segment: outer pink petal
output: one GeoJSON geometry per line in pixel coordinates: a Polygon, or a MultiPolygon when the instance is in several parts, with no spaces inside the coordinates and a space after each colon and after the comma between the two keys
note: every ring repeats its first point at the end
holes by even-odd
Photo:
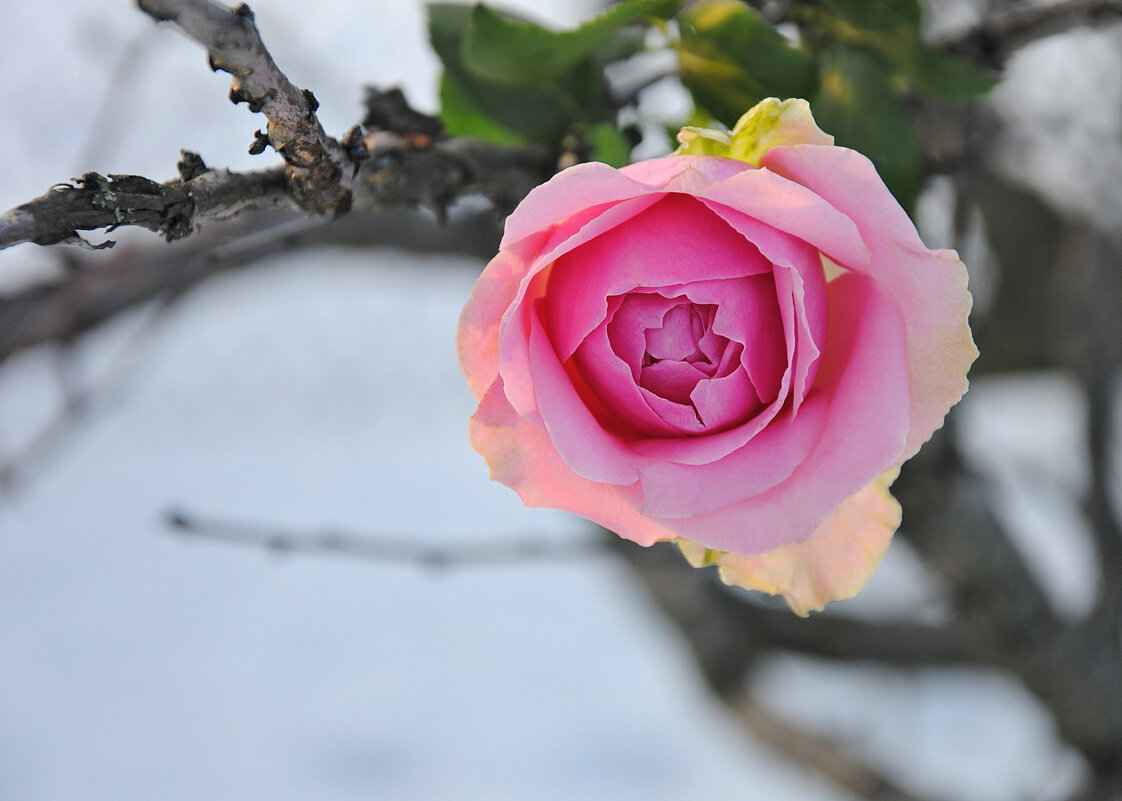
{"type": "Polygon", "coordinates": [[[469,426],[471,443],[484,457],[491,470],[491,478],[515,490],[526,506],[558,508],[580,515],[642,545],[673,538],[675,533],[640,515],[628,501],[626,488],[586,480],[573,473],[562,460],[546,434],[519,416],[507,401],[500,379],[485,394],[469,426]]]}
{"type": "Polygon", "coordinates": [[[530,310],[535,300],[545,295],[553,262],[575,248],[626,222],[658,201],[662,196],[658,194],[649,194],[622,201],[604,209],[594,218],[558,242],[549,237],[550,248],[540,253],[528,262],[516,294],[504,315],[499,331],[500,371],[504,377],[510,402],[521,414],[528,415],[536,411],[536,404],[529,375],[530,365],[527,351],[529,338],[530,310]]]}
{"type": "Polygon", "coordinates": [[[810,244],[843,266],[861,266],[869,259],[869,250],[854,222],[826,198],[789,179],[767,169],[750,170],[736,174],[723,181],[707,184],[698,183],[690,188],[699,199],[724,205],[810,244]]]}
{"type": "MultiPolygon", "coordinates": [[[[704,540],[702,536],[684,532],[681,527],[690,525],[689,519],[701,516],[704,521],[723,508],[766,493],[789,478],[801,462],[805,460],[820,440],[828,419],[828,405],[824,399],[810,399],[796,417],[786,414],[771,420],[749,442],[720,459],[707,464],[687,465],[653,459],[643,462],[640,468],[643,510],[645,514],[662,519],[663,524],[690,538],[704,540]]],[[[726,550],[762,550],[773,545],[769,542],[755,547],[752,538],[750,518],[742,514],[729,523],[733,533],[724,541],[726,550]],[[739,540],[743,546],[737,548],[727,543],[739,540]]]]}
{"type": "Polygon", "coordinates": [[[885,472],[838,506],[807,541],[784,546],[752,556],[710,551],[692,542],[680,540],[678,545],[694,567],[717,563],[721,579],[727,584],[782,595],[794,612],[801,616],[822,609],[828,602],[852,597],[865,585],[887,550],[893,534],[900,524],[902,510],[888,490],[898,471],[895,467],[885,472]]]}
{"type": "Polygon", "coordinates": [[[486,267],[473,287],[471,295],[460,316],[457,330],[456,347],[461,367],[472,393],[477,400],[481,398],[499,375],[499,329],[502,316],[516,295],[526,266],[501,250],[486,267]]]}
{"type": "Polygon", "coordinates": [[[593,162],[577,165],[557,174],[544,184],[534,188],[507,219],[500,248],[510,250],[524,239],[541,237],[544,232],[552,231],[558,224],[593,207],[610,205],[624,200],[659,191],[682,191],[678,188],[664,190],[669,184],[680,184],[681,173],[692,172],[706,182],[724,179],[739,172],[754,169],[749,165],[735,160],[710,157],[683,156],[650,160],[633,164],[618,170],[601,163],[593,162]]]}
{"type": "Polygon", "coordinates": [[[774,148],[765,155],[762,163],[769,169],[809,188],[854,221],[872,254],[868,264],[839,262],[844,267],[869,274],[890,294],[902,310],[906,323],[909,381],[911,392],[910,426],[903,458],[909,458],[941,426],[945,415],[967,390],[966,372],[978,354],[967,324],[971,303],[965,267],[953,251],[931,251],[922,244],[910,219],[891,195],[868,160],[860,154],[843,148],[806,145],[774,148]]]}

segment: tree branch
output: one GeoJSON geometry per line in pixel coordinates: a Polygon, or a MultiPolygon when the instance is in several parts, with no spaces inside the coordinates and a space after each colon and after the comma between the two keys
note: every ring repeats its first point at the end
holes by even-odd
{"type": "MultiPolygon", "coordinates": [[[[283,169],[277,168],[249,173],[205,169],[193,176],[185,170],[184,164],[202,165],[197,155],[185,152],[181,170],[185,177],[161,184],[140,176],[87,173],[72,184],[57,185],[42,195],[0,215],[0,249],[27,242],[42,245],[85,242],[78,235],[78,230],[115,229],[122,226],[139,226],[162,234],[168,242],[190,235],[199,221],[228,218],[244,211],[268,208],[288,204],[289,198],[283,169]]],[[[98,247],[111,247],[114,243],[110,241],[98,247]]]]}
{"type": "Polygon", "coordinates": [[[1122,759],[1118,745],[1122,740],[1122,643],[1117,636],[1104,637],[1100,629],[1086,625],[1067,625],[1059,620],[992,509],[989,490],[981,479],[964,470],[945,427],[905,466],[893,489],[906,512],[900,534],[908,538],[924,557],[948,581],[957,613],[954,623],[960,643],[981,663],[999,667],[1016,675],[1050,710],[1062,735],[1098,769],[1117,770],[1122,759]]]}
{"type": "Polygon", "coordinates": [[[139,8],[158,21],[170,21],[207,49],[211,68],[232,74],[230,98],[234,103],[246,102],[252,112],[262,112],[268,120],[265,130],[250,148],[251,153],[261,152],[267,144],[283,157],[286,163],[285,174],[291,195],[300,207],[310,213],[336,216],[349,210],[351,203],[351,185],[355,164],[343,146],[326,135],[315,114],[319,104],[310,91],[297,89],[277,66],[262,41],[249,6],[243,3],[232,9],[213,0],[138,0],[139,8]]]}
{"type": "Polygon", "coordinates": [[[723,585],[714,571],[691,568],[674,546],[639,547],[613,536],[608,540],[637,573],[650,595],[687,640],[704,675],[720,694],[739,687],[757,660],[774,648],[825,659],[874,662],[897,667],[919,667],[962,663],[970,658],[950,631],[939,627],[908,623],[874,623],[827,613],[800,620],[785,609],[766,607],[723,585]]]}
{"type": "Polygon", "coordinates": [[[529,561],[581,558],[607,553],[602,541],[587,539],[570,542],[551,542],[540,537],[447,544],[436,544],[413,537],[395,537],[378,534],[357,535],[334,530],[311,532],[284,530],[273,526],[215,519],[203,519],[184,511],[174,510],[165,514],[165,521],[174,533],[181,536],[268,549],[279,553],[330,554],[390,564],[404,564],[427,568],[486,566],[529,561]]]}
{"type": "Polygon", "coordinates": [[[1101,625],[1107,637],[1118,638],[1122,628],[1122,520],[1116,507],[1118,478],[1114,456],[1119,448],[1117,417],[1117,392],[1122,364],[1122,327],[1117,313],[1122,304],[1122,248],[1117,237],[1088,233],[1093,238],[1091,252],[1086,255],[1088,270],[1085,289],[1086,307],[1086,353],[1081,373],[1088,404],[1087,439],[1091,477],[1087,500],[1087,513],[1100,559],[1100,594],[1094,617],[1101,625]]]}
{"type": "Polygon", "coordinates": [[[392,247],[418,252],[460,253],[486,259],[497,249],[502,221],[491,211],[455,215],[443,225],[424,213],[397,208],[372,213],[353,213],[333,222],[309,220],[290,213],[259,214],[214,226],[170,247],[166,245],[135,246],[91,254],[62,250],[66,268],[60,277],[0,295],[0,362],[23,349],[50,342],[67,343],[127,309],[165,295],[181,294],[213,275],[258,264],[271,255],[319,246],[392,247]]]}
{"type": "Polygon", "coordinates": [[[1122,19],[1122,0],[1064,0],[1046,5],[1029,5],[985,18],[979,25],[958,38],[940,43],[947,51],[964,57],[985,68],[1000,69],[1015,51],[1037,40],[1084,25],[1094,25],[1122,19]]]}
{"type": "Polygon", "coordinates": [[[897,785],[887,777],[856,761],[845,753],[843,749],[829,740],[806,733],[757,704],[746,691],[727,699],[727,704],[746,727],[759,741],[779,751],[795,761],[812,769],[841,787],[868,801],[923,801],[919,797],[897,785]]]}

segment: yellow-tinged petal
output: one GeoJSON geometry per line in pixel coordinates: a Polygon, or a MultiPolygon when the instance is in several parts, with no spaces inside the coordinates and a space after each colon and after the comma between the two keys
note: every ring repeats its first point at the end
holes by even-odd
{"type": "Polygon", "coordinates": [[[833,145],[834,139],[819,128],[813,118],[807,101],[800,99],[779,100],[775,98],[767,98],[756,105],[740,118],[731,132],[689,126],[682,128],[677,137],[680,145],[673,155],[700,154],[719,156],[740,160],[759,166],[760,160],[768,150],[777,146],[806,144],[833,145]]]}
{"type": "Polygon", "coordinates": [[[782,595],[792,610],[804,618],[810,611],[820,611],[828,602],[852,597],[863,587],[884,555],[901,519],[901,507],[888,490],[898,473],[897,467],[879,476],[856,494],[841,504],[818,528],[808,540],[752,556],[716,551],[686,540],[676,540],[684,556],[695,567],[716,563],[721,580],[730,585],[782,595]]]}

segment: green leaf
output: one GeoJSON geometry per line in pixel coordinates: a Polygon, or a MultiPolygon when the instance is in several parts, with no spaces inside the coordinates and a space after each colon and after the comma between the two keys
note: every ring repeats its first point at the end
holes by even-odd
{"type": "Polygon", "coordinates": [[[996,80],[963,61],[925,43],[921,35],[921,9],[918,0],[823,0],[824,5],[835,13],[833,24],[826,24],[835,40],[864,48],[882,58],[888,67],[903,74],[925,91],[947,99],[969,99],[985,93],[996,85],[996,80]]]}
{"type": "Polygon", "coordinates": [[[918,193],[920,177],[920,147],[907,106],[893,87],[881,63],[869,53],[856,48],[837,46],[823,53],[823,68],[818,95],[812,103],[815,117],[823,130],[834,135],[837,145],[851,148],[862,153],[872,161],[881,177],[903,207],[911,211],[918,193]]]}
{"type": "Polygon", "coordinates": [[[525,139],[553,144],[559,141],[574,122],[590,120],[590,114],[599,113],[603,101],[596,86],[589,88],[595,79],[588,70],[578,71],[569,77],[569,85],[520,86],[502,83],[482,78],[466,68],[461,57],[461,46],[471,21],[472,7],[453,3],[438,3],[429,6],[429,31],[431,44],[444,66],[445,93],[453,102],[453,116],[468,129],[484,129],[479,120],[489,120],[493,135],[496,128],[525,139]],[[583,83],[583,88],[576,87],[576,83],[583,83]]]}
{"type": "Polygon", "coordinates": [[[984,73],[969,63],[930,46],[922,45],[917,51],[910,70],[911,76],[921,88],[933,94],[950,100],[969,99],[985,94],[997,84],[998,80],[984,73]]]}
{"type": "Polygon", "coordinates": [[[750,7],[737,0],[705,0],[688,8],[680,17],[681,37],[679,48],[680,75],[698,105],[731,128],[743,113],[764,98],[808,97],[815,92],[817,68],[814,59],[806,53],[793,47],[750,7]]]}
{"type": "Polygon", "coordinates": [[[525,138],[496,124],[473,104],[458,86],[453,78],[447,72],[441,77],[440,90],[441,119],[448,134],[455,136],[465,136],[502,144],[514,145],[525,143],[525,138]]]}
{"type": "Polygon", "coordinates": [[[822,0],[823,4],[851,24],[864,30],[885,31],[898,31],[902,29],[910,29],[918,34],[922,19],[922,11],[919,0],[822,0]]]}
{"type": "Polygon", "coordinates": [[[572,31],[556,32],[532,23],[514,20],[497,12],[482,4],[476,4],[471,10],[471,19],[462,46],[462,55],[465,66],[480,77],[506,83],[523,84],[538,84],[550,81],[569,71],[608,42],[620,28],[646,17],[668,17],[675,12],[681,0],[624,0],[572,31]]]}
{"type": "Polygon", "coordinates": [[[614,167],[621,167],[630,163],[630,155],[632,147],[626,136],[614,125],[609,123],[602,123],[593,127],[586,137],[591,147],[590,159],[602,162],[614,167]]]}

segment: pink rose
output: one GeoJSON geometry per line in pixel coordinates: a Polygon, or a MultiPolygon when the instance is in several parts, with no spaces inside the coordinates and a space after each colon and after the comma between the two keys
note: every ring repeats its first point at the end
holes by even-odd
{"type": "Polygon", "coordinates": [[[725,581],[784,595],[798,614],[856,592],[872,572],[899,522],[900,509],[886,490],[902,464],[928,439],[967,388],[966,373],[976,354],[967,323],[970,303],[964,266],[953,251],[929,251],[866,157],[833,144],[815,125],[805,102],[768,100],[756,107],[728,134],[686,128],[677,154],[616,169],[594,162],[570,168],[530,193],[508,220],[500,251],[482,273],[460,319],[457,345],[463,370],[480,405],[470,424],[471,440],[498,480],[517,491],[526,505],[568,509],[642,545],[674,539],[693,563],[717,563],[725,581]]]}

